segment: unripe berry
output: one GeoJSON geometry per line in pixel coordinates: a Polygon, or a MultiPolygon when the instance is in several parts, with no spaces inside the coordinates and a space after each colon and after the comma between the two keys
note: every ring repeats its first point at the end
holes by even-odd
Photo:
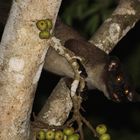
{"type": "Polygon", "coordinates": [[[55,134],[55,140],[63,140],[64,135],[62,131],[58,130],[60,131],[56,131],[55,134]]]}
{"type": "Polygon", "coordinates": [[[106,134],[107,128],[105,124],[101,124],[96,127],[96,132],[100,135],[104,134],[105,132],[106,134]]]}
{"type": "Polygon", "coordinates": [[[74,128],[73,127],[69,127],[67,128],[66,128],[63,130],[64,134],[68,136],[73,134],[74,132],[74,128]]]}
{"type": "Polygon", "coordinates": [[[39,37],[42,39],[49,39],[50,37],[50,32],[48,31],[42,31],[39,33],[39,37]]]}
{"type": "Polygon", "coordinates": [[[55,132],[52,130],[48,130],[46,133],[46,139],[49,140],[53,140],[55,137],[55,132]]]}
{"type": "Polygon", "coordinates": [[[53,25],[52,20],[48,19],[46,19],[46,22],[49,30],[52,29],[53,25]]]}
{"type": "Polygon", "coordinates": [[[45,140],[45,131],[44,130],[40,130],[37,134],[37,139],[40,140],[45,140]]]}
{"type": "Polygon", "coordinates": [[[111,138],[109,134],[106,133],[102,134],[99,138],[99,140],[111,140],[111,138]]]}
{"type": "Polygon", "coordinates": [[[80,138],[79,134],[73,134],[69,136],[68,135],[68,140],[80,140],[80,138]]]}
{"type": "Polygon", "coordinates": [[[40,20],[39,21],[38,20],[36,24],[37,28],[41,31],[43,31],[48,29],[48,25],[46,20],[40,20]]]}
{"type": "Polygon", "coordinates": [[[65,134],[63,140],[67,140],[67,136],[65,134]]]}

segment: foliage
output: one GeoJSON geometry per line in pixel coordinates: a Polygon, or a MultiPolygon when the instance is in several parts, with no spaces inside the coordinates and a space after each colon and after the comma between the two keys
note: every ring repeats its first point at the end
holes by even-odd
{"type": "Polygon", "coordinates": [[[71,1],[67,1],[66,4],[65,2],[63,7],[62,5],[63,10],[61,11],[62,15],[61,15],[62,17],[68,25],[72,25],[73,26],[87,37],[91,36],[97,29],[102,22],[111,14],[115,6],[115,2],[111,0],[105,0],[107,1],[101,0],[73,0],[71,1]]]}

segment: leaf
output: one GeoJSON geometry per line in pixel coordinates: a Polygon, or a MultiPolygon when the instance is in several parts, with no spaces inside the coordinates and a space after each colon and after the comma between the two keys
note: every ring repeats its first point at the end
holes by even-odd
{"type": "Polygon", "coordinates": [[[86,32],[90,34],[91,35],[94,33],[97,28],[99,24],[100,18],[98,14],[94,15],[89,19],[91,20],[88,20],[85,28],[86,32]]]}

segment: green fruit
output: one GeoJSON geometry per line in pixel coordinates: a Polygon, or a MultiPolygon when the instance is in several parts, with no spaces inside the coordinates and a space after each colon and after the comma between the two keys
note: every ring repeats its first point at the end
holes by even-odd
{"type": "Polygon", "coordinates": [[[37,28],[41,31],[44,31],[48,29],[48,24],[46,20],[40,20],[39,21],[38,20],[36,24],[37,28]]]}
{"type": "Polygon", "coordinates": [[[96,132],[100,135],[104,134],[105,132],[106,134],[107,129],[106,125],[102,124],[98,125],[96,128],[96,132]]]}
{"type": "Polygon", "coordinates": [[[73,134],[67,137],[69,138],[66,140],[80,140],[80,138],[79,134],[73,134]]]}
{"type": "Polygon", "coordinates": [[[42,31],[39,33],[39,37],[42,39],[49,39],[50,37],[50,32],[48,31],[42,31]]]}
{"type": "Polygon", "coordinates": [[[109,134],[105,133],[106,134],[102,134],[99,138],[99,140],[111,140],[111,138],[109,134]]]}
{"type": "Polygon", "coordinates": [[[55,140],[63,140],[64,135],[62,131],[56,131],[55,136],[55,140]]]}
{"type": "Polygon", "coordinates": [[[65,134],[63,140],[67,140],[67,136],[65,134]]]}
{"type": "Polygon", "coordinates": [[[69,128],[65,128],[63,131],[64,134],[68,136],[73,134],[74,132],[74,128],[72,127],[67,127],[69,128]]]}
{"type": "Polygon", "coordinates": [[[48,130],[46,133],[46,139],[49,140],[53,140],[55,137],[55,132],[52,130],[48,130]]]}
{"type": "Polygon", "coordinates": [[[52,20],[48,19],[46,19],[46,22],[49,30],[52,29],[53,25],[52,20]]]}
{"type": "Polygon", "coordinates": [[[44,130],[40,130],[37,134],[37,139],[40,140],[45,140],[45,131],[44,130]]]}

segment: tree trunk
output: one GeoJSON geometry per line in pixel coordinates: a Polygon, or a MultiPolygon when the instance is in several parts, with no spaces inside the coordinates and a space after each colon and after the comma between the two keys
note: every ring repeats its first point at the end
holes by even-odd
{"type": "Polygon", "coordinates": [[[0,46],[0,106],[0,140],[25,140],[29,139],[30,129],[30,114],[32,109],[32,105],[36,88],[44,62],[44,59],[49,46],[49,41],[39,39],[39,31],[36,26],[37,20],[50,18],[55,24],[56,17],[62,0],[40,0],[42,1],[37,0],[31,1],[33,0],[14,0],[12,6],[8,20],[5,29],[0,46]]]}

